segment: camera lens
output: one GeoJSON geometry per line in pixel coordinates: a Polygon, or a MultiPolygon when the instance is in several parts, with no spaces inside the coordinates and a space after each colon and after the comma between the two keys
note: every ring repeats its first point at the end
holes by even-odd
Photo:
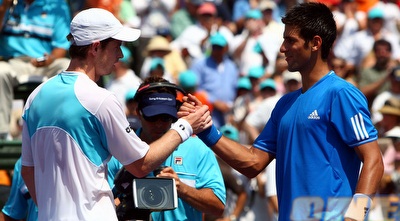
{"type": "Polygon", "coordinates": [[[134,179],[133,184],[133,199],[137,208],[140,209],[150,209],[154,211],[159,211],[164,210],[175,209],[177,206],[177,192],[176,192],[174,179],[170,178],[144,178],[140,179],[134,179]]]}
{"type": "Polygon", "coordinates": [[[166,201],[164,197],[167,193],[166,194],[165,189],[152,185],[148,185],[150,186],[144,188],[141,194],[142,194],[142,199],[144,199],[144,201],[143,203],[147,206],[151,208],[155,207],[159,207],[166,203],[166,201]]]}

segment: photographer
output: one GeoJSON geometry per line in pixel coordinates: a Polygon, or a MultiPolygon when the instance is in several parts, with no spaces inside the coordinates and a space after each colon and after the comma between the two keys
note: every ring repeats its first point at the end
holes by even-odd
{"type": "MultiPolygon", "coordinates": [[[[171,178],[175,179],[176,187],[178,195],[178,209],[151,213],[152,220],[185,220],[198,221],[202,220],[202,213],[211,214],[219,216],[223,214],[226,194],[222,175],[215,156],[211,150],[197,137],[192,136],[184,142],[180,144],[172,154],[166,159],[162,165],[165,166],[156,177],[171,178]]],[[[157,77],[148,77],[140,86],[136,95],[135,99],[138,103],[137,116],[138,114],[142,127],[137,132],[138,136],[147,143],[151,143],[163,136],[171,128],[171,124],[177,120],[177,112],[179,105],[176,99],[176,89],[169,87],[163,87],[162,84],[158,87],[152,88],[147,87],[157,82],[166,82],[167,86],[172,84],[168,83],[165,79],[157,77]]]]}

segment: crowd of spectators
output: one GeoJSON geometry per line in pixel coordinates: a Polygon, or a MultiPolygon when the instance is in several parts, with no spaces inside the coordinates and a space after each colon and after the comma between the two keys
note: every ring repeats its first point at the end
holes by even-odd
{"type": "MultiPolygon", "coordinates": [[[[298,3],[302,0],[144,0],[84,1],[70,0],[61,4],[61,0],[54,0],[49,3],[42,0],[25,0],[16,1],[0,0],[0,139],[20,139],[19,118],[13,116],[13,87],[30,80],[34,76],[41,76],[40,82],[52,77],[68,63],[68,43],[66,36],[69,32],[68,24],[73,16],[82,9],[96,7],[107,9],[115,15],[124,25],[140,29],[142,33],[138,41],[123,46],[124,59],[117,63],[111,76],[102,79],[98,82],[116,94],[132,123],[132,128],[138,128],[131,101],[141,81],[150,76],[159,76],[179,85],[194,94],[198,93],[204,103],[209,105],[216,128],[234,127],[237,131],[237,140],[244,144],[251,144],[263,128],[276,102],[284,94],[301,88],[301,74],[287,71],[285,57],[280,51],[284,27],[280,18],[291,5],[298,3]]],[[[316,0],[327,4],[335,16],[338,35],[329,59],[330,68],[337,74],[356,86],[364,93],[368,100],[373,122],[379,131],[380,142],[385,163],[385,178],[382,183],[381,194],[395,194],[400,192],[400,98],[400,0],[381,1],[343,0],[316,0]]],[[[266,177],[272,176],[266,172],[256,179],[248,189],[247,198],[253,200],[251,193],[257,190],[265,200],[266,177]]],[[[263,218],[268,210],[270,215],[275,213],[272,199],[269,209],[249,217],[256,221],[258,216],[263,218]]],[[[371,211],[371,215],[378,219],[385,216],[385,209],[371,211]]],[[[244,220],[253,201],[242,207],[242,215],[244,220]]],[[[241,212],[235,211],[235,218],[239,218],[241,212]]]]}

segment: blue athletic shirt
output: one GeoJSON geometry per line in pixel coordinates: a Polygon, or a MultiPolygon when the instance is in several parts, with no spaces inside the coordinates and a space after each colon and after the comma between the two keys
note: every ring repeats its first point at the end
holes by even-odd
{"type": "MultiPolygon", "coordinates": [[[[27,8],[25,1],[20,0],[13,11],[13,15],[10,15],[8,11],[4,18],[4,27],[1,35],[0,36],[0,56],[9,57],[27,56],[32,57],[40,57],[44,55],[44,53],[49,53],[55,48],[69,49],[70,44],[66,37],[70,31],[70,24],[71,18],[69,8],[65,0],[36,0],[27,8]]],[[[0,0],[1,3],[5,0],[0,0]]]]}
{"type": "Polygon", "coordinates": [[[43,83],[30,95],[24,108],[23,119],[22,146],[22,166],[34,166],[37,201],[40,220],[117,220],[113,195],[110,186],[107,181],[107,164],[112,155],[124,166],[144,157],[150,146],[139,139],[135,133],[130,128],[124,112],[115,95],[105,89],[100,87],[85,74],[78,72],[62,72],[43,83]]]}
{"type": "Polygon", "coordinates": [[[377,132],[372,123],[365,96],[355,87],[336,75],[333,70],[303,94],[301,89],[283,96],[279,101],[273,111],[270,119],[261,133],[254,143],[255,147],[272,154],[276,156],[277,193],[279,201],[279,220],[333,219],[338,220],[342,217],[353,194],[357,183],[360,169],[360,161],[353,148],[377,139],[377,132]]]}

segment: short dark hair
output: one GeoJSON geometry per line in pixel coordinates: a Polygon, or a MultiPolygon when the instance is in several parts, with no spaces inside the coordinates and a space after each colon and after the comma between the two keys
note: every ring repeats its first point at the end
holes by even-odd
{"type": "Polygon", "coordinates": [[[331,49],[334,42],[336,38],[337,32],[336,23],[334,19],[333,15],[330,9],[325,5],[321,3],[311,2],[307,3],[303,3],[292,7],[281,20],[285,25],[289,25],[294,27],[298,29],[300,37],[304,38],[306,45],[312,40],[314,36],[319,35],[322,39],[322,49],[321,56],[323,60],[327,60],[330,54],[331,49]]]}
{"type": "Polygon", "coordinates": [[[378,39],[380,40],[376,40],[373,45],[373,51],[376,51],[377,47],[380,46],[386,46],[391,53],[392,51],[392,46],[390,42],[386,40],[382,39],[378,39]]]}
{"type": "MultiPolygon", "coordinates": [[[[69,56],[72,58],[78,58],[85,59],[87,55],[89,49],[91,45],[91,44],[83,46],[79,46],[72,44],[69,49],[69,56]]],[[[111,40],[114,40],[111,38],[110,38],[100,41],[100,44],[101,48],[105,48],[111,40]]],[[[71,34],[70,33],[67,37],[67,38],[70,42],[72,38],[73,38],[71,34]]]]}
{"type": "Polygon", "coordinates": [[[136,95],[137,97],[137,101],[140,102],[140,97],[144,95],[144,94],[153,93],[168,93],[174,95],[176,98],[177,94],[176,89],[169,87],[165,86],[164,88],[162,85],[156,87],[152,87],[152,89],[148,89],[141,91],[140,90],[147,85],[149,85],[153,83],[170,83],[169,81],[161,77],[155,76],[150,76],[146,78],[145,78],[143,82],[139,85],[139,87],[138,91],[136,95]]]}

